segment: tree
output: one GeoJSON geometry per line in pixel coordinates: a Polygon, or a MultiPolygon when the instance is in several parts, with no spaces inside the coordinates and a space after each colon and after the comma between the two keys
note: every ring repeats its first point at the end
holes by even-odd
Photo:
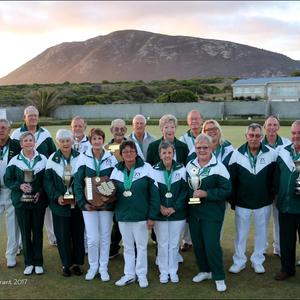
{"type": "Polygon", "coordinates": [[[294,77],[300,76],[300,70],[294,70],[291,72],[291,76],[294,77]]]}
{"type": "Polygon", "coordinates": [[[31,105],[35,106],[38,110],[41,116],[50,116],[50,115],[56,108],[65,103],[65,99],[63,97],[63,93],[58,93],[55,89],[47,88],[43,88],[33,91],[31,91],[28,96],[27,94],[26,101],[27,101],[29,105],[31,105]]]}
{"type": "Polygon", "coordinates": [[[160,103],[173,102],[197,102],[197,97],[194,93],[189,90],[185,89],[178,89],[180,90],[176,90],[169,93],[165,93],[158,97],[156,101],[160,103]]]}

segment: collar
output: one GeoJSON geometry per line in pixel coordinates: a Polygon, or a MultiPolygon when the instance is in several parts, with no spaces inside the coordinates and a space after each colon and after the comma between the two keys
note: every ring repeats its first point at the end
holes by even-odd
{"type": "MultiPolygon", "coordinates": [[[[174,171],[179,169],[183,167],[183,165],[182,164],[177,162],[174,160],[172,160],[172,168],[174,171]]],[[[165,170],[165,166],[164,166],[162,161],[159,162],[152,167],[156,170],[161,170],[159,171],[165,170]]]]}
{"type": "Polygon", "coordinates": [[[217,165],[218,161],[214,154],[212,154],[212,156],[208,163],[204,166],[201,167],[199,164],[197,157],[193,160],[191,162],[192,165],[196,166],[196,167],[201,169],[205,167],[215,167],[213,166],[217,165]]]}
{"type": "MultiPolygon", "coordinates": [[[[28,131],[28,129],[25,123],[24,122],[20,129],[21,133],[22,132],[28,131]]],[[[44,131],[45,130],[41,127],[39,126],[41,125],[37,125],[36,131],[37,133],[40,129],[40,131],[44,131]]]]}
{"type": "MultiPolygon", "coordinates": [[[[137,156],[136,159],[135,168],[137,168],[142,167],[145,163],[141,157],[139,156],[137,156]]],[[[117,169],[121,171],[122,171],[126,168],[125,163],[126,162],[122,161],[120,162],[116,165],[116,167],[117,169]]]]}
{"type": "MultiPolygon", "coordinates": [[[[109,157],[114,155],[111,152],[107,151],[103,148],[102,150],[104,151],[104,154],[102,158],[102,161],[106,160],[109,157]]],[[[90,148],[83,153],[87,156],[88,156],[88,157],[93,159],[93,157],[92,148],[90,148]]]]}
{"type": "MultiPolygon", "coordinates": [[[[114,138],[112,139],[111,140],[108,144],[108,145],[115,144],[117,143],[114,142],[114,138]]],[[[128,139],[124,137],[123,141],[126,141],[128,139]]]]}
{"type": "MultiPolygon", "coordinates": [[[[247,141],[245,144],[241,145],[238,149],[239,152],[244,155],[247,153],[248,143],[247,141]]],[[[260,152],[265,153],[270,151],[270,149],[266,146],[264,144],[260,143],[260,147],[258,153],[259,154],[260,152]]]]}
{"type": "MultiPolygon", "coordinates": [[[[34,151],[34,155],[32,159],[32,160],[36,160],[38,161],[42,160],[41,156],[35,149],[34,151]]],[[[21,150],[21,151],[17,158],[18,160],[22,160],[21,153],[27,160],[27,158],[24,154],[23,150],[21,150]]]]}
{"type": "MultiPolygon", "coordinates": [[[[53,161],[59,164],[61,162],[61,158],[63,154],[62,153],[60,149],[56,151],[52,158],[52,162],[53,161]]],[[[81,154],[72,148],[71,151],[71,157],[76,157],[80,155],[81,154]]]]}

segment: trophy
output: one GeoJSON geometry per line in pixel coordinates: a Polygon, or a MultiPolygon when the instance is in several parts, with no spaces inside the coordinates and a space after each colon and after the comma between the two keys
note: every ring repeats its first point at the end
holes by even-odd
{"type": "Polygon", "coordinates": [[[79,152],[80,152],[80,142],[78,138],[78,137],[75,136],[74,139],[74,149],[79,152]]]}
{"type": "MultiPolygon", "coordinates": [[[[201,179],[198,175],[199,173],[199,169],[194,167],[191,170],[191,174],[189,178],[188,179],[188,183],[190,188],[194,191],[196,191],[201,185],[201,179]]],[[[188,204],[200,204],[201,202],[200,198],[192,197],[191,199],[190,197],[188,204]]]]}
{"type": "Polygon", "coordinates": [[[300,195],[300,161],[294,161],[295,166],[296,170],[299,174],[299,175],[295,182],[295,193],[296,195],[300,195]]]}
{"type": "Polygon", "coordinates": [[[64,166],[63,179],[64,185],[66,186],[67,190],[63,197],[64,203],[69,204],[70,204],[73,209],[75,207],[75,203],[74,196],[71,189],[72,179],[71,169],[72,169],[70,164],[68,164],[64,166]]]}
{"type": "MultiPolygon", "coordinates": [[[[29,169],[25,169],[23,170],[24,174],[24,183],[28,184],[32,185],[31,184],[33,181],[34,175],[34,171],[29,169]]],[[[21,197],[21,201],[24,202],[33,202],[34,200],[34,196],[31,188],[31,191],[29,192],[23,193],[21,197]]]]}

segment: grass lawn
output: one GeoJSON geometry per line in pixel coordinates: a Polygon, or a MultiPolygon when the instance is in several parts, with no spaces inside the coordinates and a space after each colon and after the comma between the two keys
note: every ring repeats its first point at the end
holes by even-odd
{"type": "MultiPolygon", "coordinates": [[[[228,289],[225,293],[216,293],[214,282],[210,280],[197,284],[191,281],[192,277],[198,273],[193,251],[182,253],[185,262],[179,267],[180,283],[176,284],[169,283],[165,285],[159,284],[159,272],[154,263],[155,259],[155,246],[149,240],[149,269],[148,276],[150,287],[142,290],[136,283],[122,288],[114,287],[114,283],[123,273],[123,256],[121,255],[109,263],[109,270],[112,280],[107,283],[103,283],[98,279],[88,282],[84,280],[84,276],[65,278],[60,274],[61,269],[57,248],[49,245],[46,232],[44,236],[44,260],[45,274],[41,276],[34,275],[24,277],[23,272],[24,268],[22,255],[17,257],[17,268],[7,269],[5,257],[6,238],[4,218],[2,217],[0,223],[0,298],[11,299],[130,299],[261,299],[298,299],[300,294],[299,274],[285,282],[278,282],[273,279],[274,273],[280,269],[280,259],[272,254],[271,223],[270,228],[269,247],[265,263],[266,273],[261,275],[255,274],[248,260],[246,269],[239,274],[231,274],[227,272],[232,263],[234,236],[234,211],[228,210],[225,217],[225,227],[222,241],[226,274],[226,281],[228,289]]],[[[244,142],[244,135],[245,127],[227,127],[223,127],[225,137],[237,146],[244,142]]],[[[249,238],[247,256],[250,257],[253,247],[253,227],[252,225],[249,238]]],[[[160,132],[158,126],[149,126],[149,131],[160,138],[160,132]]],[[[289,137],[289,128],[282,127],[279,134],[289,137]]],[[[101,126],[107,135],[107,142],[110,137],[108,126],[101,126]]],[[[182,126],[177,129],[177,136],[184,132],[187,128],[182,126]]],[[[59,127],[54,126],[48,128],[53,135],[59,127]]],[[[86,256],[84,270],[86,271],[88,267],[86,256]]],[[[300,259],[300,251],[297,254],[300,259]]]]}

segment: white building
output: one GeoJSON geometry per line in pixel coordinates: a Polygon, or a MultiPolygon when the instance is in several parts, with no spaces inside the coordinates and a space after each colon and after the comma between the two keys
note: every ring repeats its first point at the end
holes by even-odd
{"type": "Polygon", "coordinates": [[[300,101],[300,77],[266,77],[262,78],[256,78],[242,79],[238,80],[232,84],[233,92],[233,98],[238,99],[242,97],[250,99],[250,98],[255,99],[255,98],[273,101],[300,101]]]}

